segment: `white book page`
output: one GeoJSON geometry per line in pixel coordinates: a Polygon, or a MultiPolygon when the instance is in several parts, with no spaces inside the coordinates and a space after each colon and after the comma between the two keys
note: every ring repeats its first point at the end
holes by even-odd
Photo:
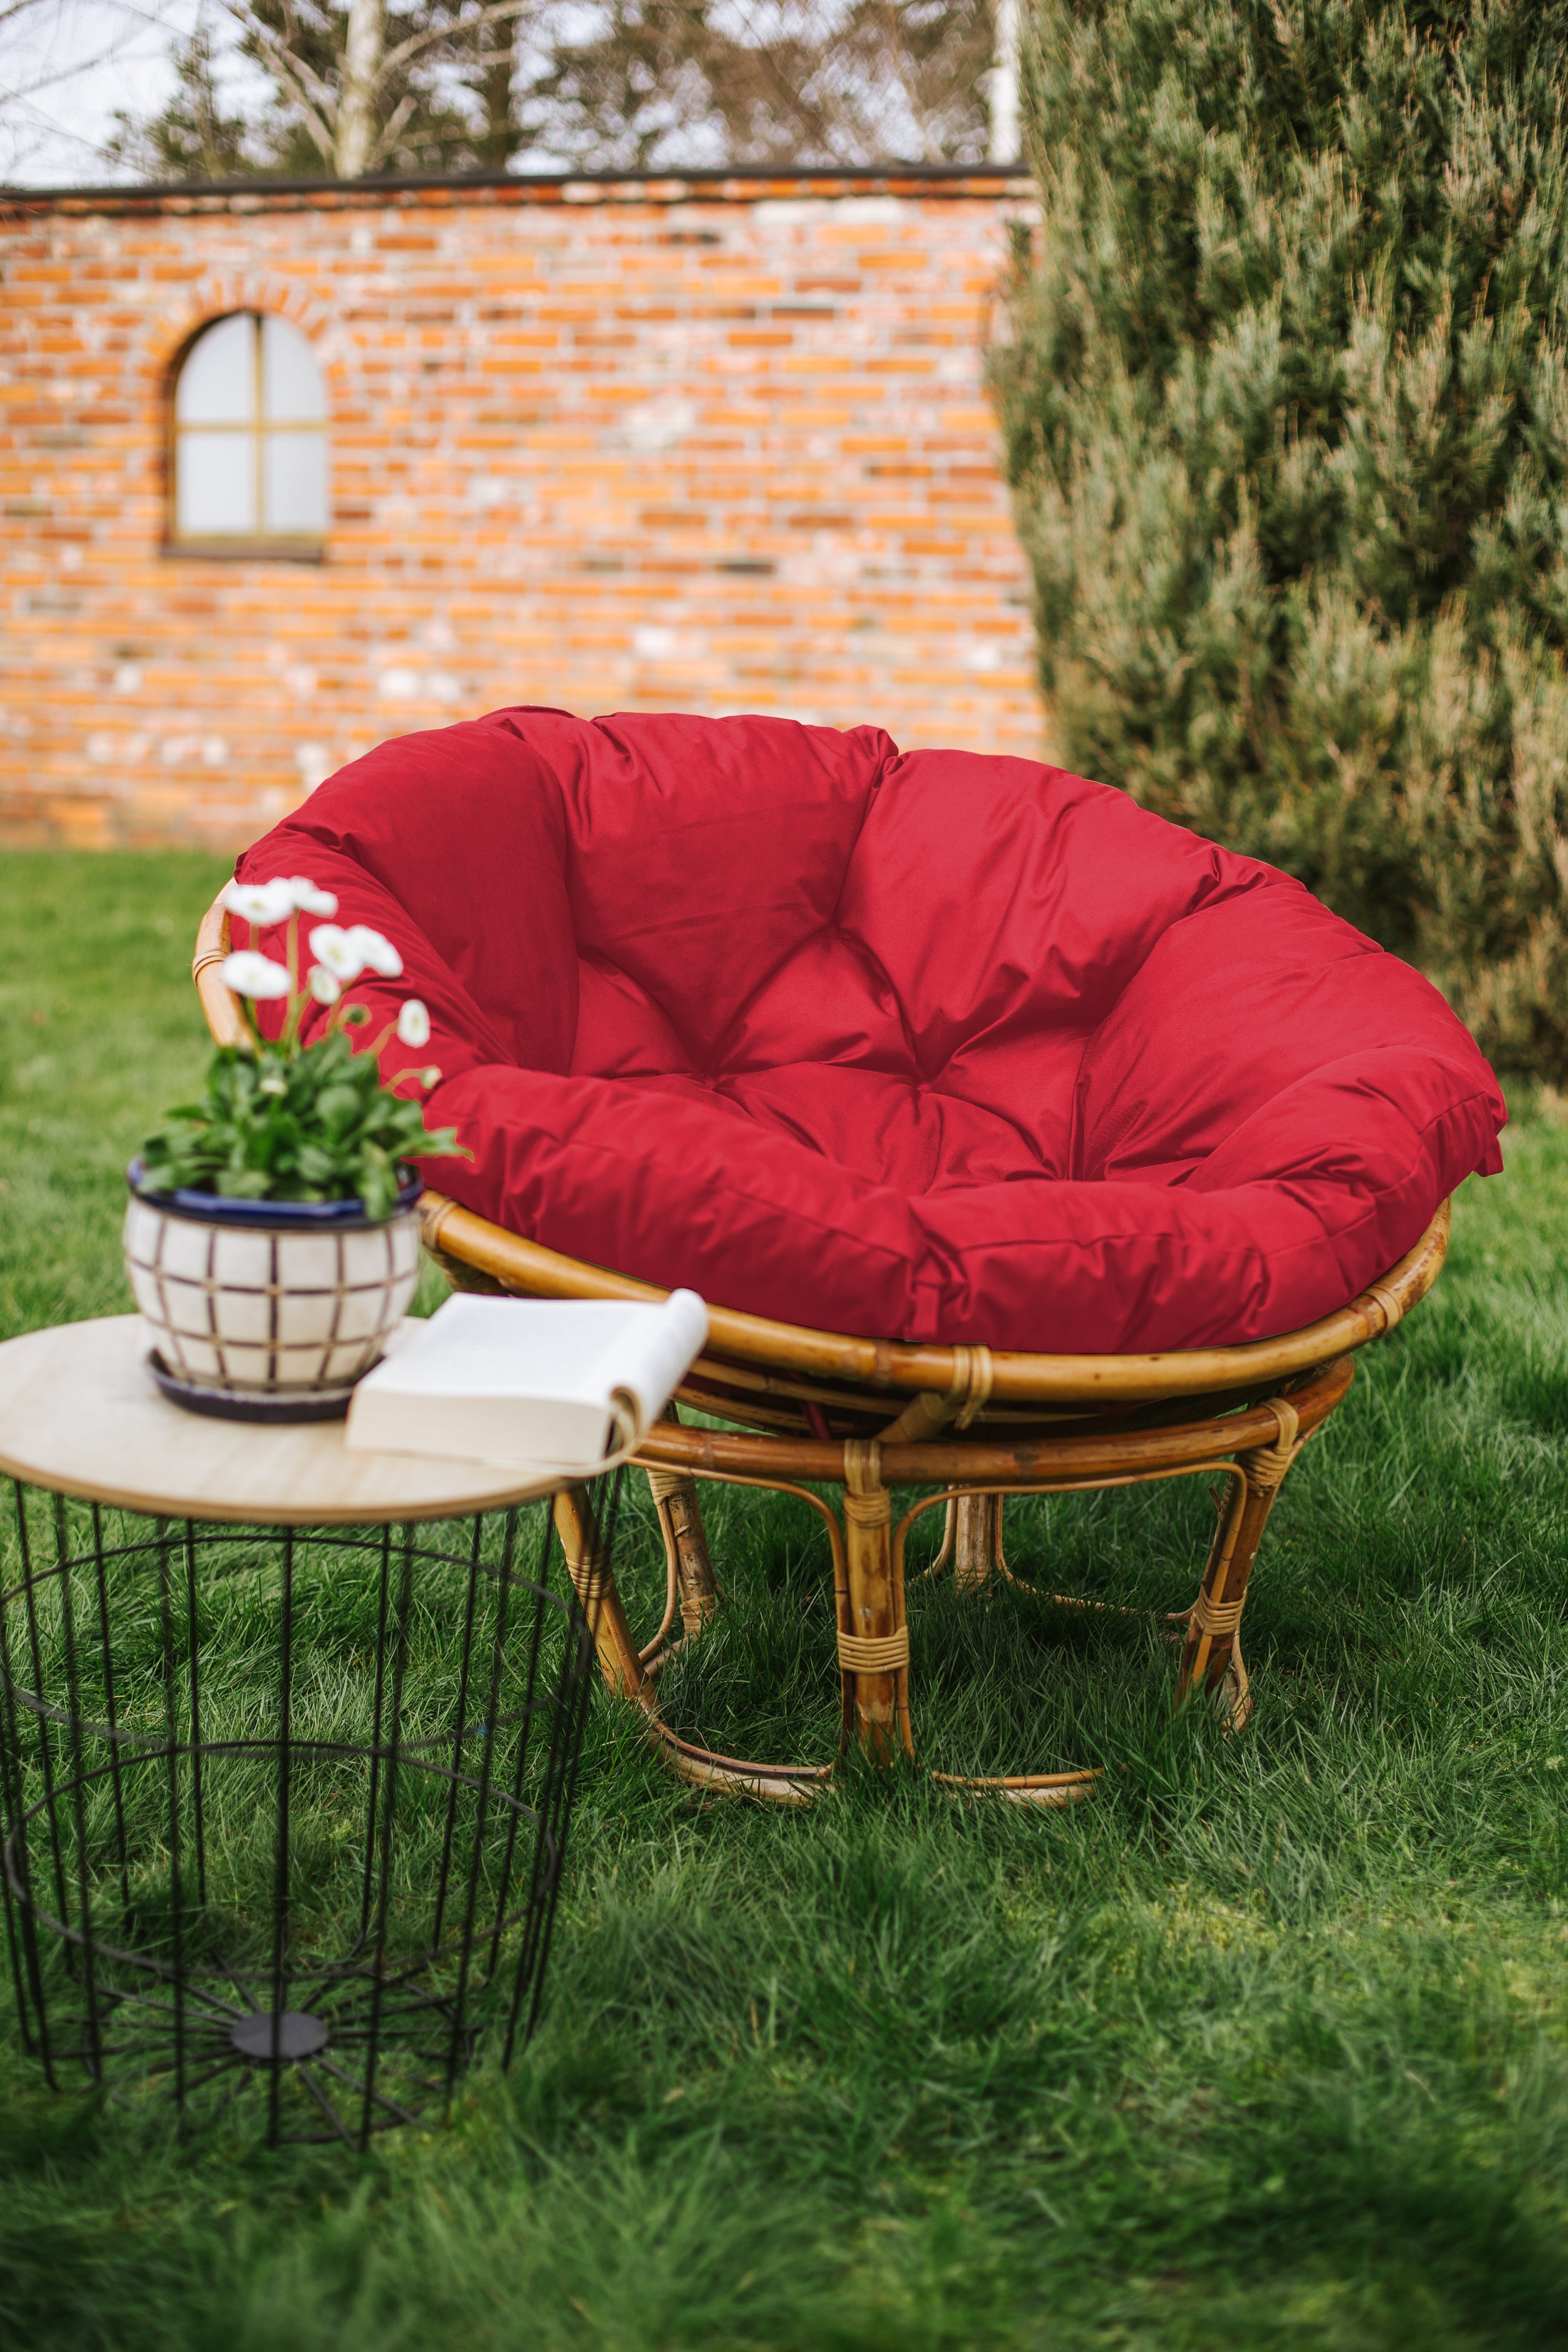
{"type": "Polygon", "coordinates": [[[345,1437],[350,1448],[382,1446],[489,1461],[556,1461],[563,1446],[576,1461],[633,1444],[658,1416],[706,1340],[707,1309],[689,1290],[661,1303],[529,1301],[463,1295],[451,1298],[426,1322],[405,1322],[382,1362],[356,1387],[345,1437]]]}
{"type": "Polygon", "coordinates": [[[446,1301],[427,1321],[405,1323],[404,1345],[366,1377],[379,1389],[430,1397],[489,1395],[593,1402],[608,1408],[609,1381],[605,1369],[625,1339],[630,1317],[648,1311],[614,1302],[541,1302],[459,1295],[446,1301]]]}
{"type": "Polygon", "coordinates": [[[661,1305],[637,1310],[636,1321],[616,1336],[593,1367],[608,1409],[626,1423],[626,1436],[638,1439],[658,1416],[707,1340],[708,1317],[704,1301],[691,1290],[678,1289],[661,1305]]]}

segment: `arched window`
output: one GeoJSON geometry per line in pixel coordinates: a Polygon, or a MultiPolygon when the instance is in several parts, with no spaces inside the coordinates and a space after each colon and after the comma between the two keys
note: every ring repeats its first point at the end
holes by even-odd
{"type": "Polygon", "coordinates": [[[278,317],[237,312],[203,330],[186,352],[174,391],[170,538],[174,546],[209,551],[265,546],[279,553],[318,554],[327,526],[326,402],[322,379],[309,341],[290,323],[278,317]]]}

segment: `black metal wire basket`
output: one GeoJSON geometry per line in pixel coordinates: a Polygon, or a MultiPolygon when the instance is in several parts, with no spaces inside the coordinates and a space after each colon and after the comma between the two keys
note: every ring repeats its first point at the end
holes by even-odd
{"type": "MultiPolygon", "coordinates": [[[[170,2097],[188,2121],[223,2113],[271,2141],[339,2138],[362,2148],[376,2130],[444,2111],[460,2073],[482,2042],[505,2067],[538,2015],[594,1670],[594,1642],[574,1592],[550,1589],[550,1505],[436,1524],[314,1531],[149,1519],[16,1486],[15,1562],[0,1593],[0,1795],[4,1814],[3,1880],[9,1955],[23,2035],[52,2084],[90,2080],[128,2097],[170,2097]]],[[[611,1557],[620,1474],[593,1491],[595,1549],[611,1557]]]]}

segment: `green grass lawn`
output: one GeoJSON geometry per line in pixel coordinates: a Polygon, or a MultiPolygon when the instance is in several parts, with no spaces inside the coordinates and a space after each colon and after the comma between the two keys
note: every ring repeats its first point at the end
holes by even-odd
{"type": "MultiPolygon", "coordinates": [[[[913,1587],[911,1635],[927,1750],[984,1769],[1091,1759],[1111,1767],[1096,1801],[1061,1816],[945,1800],[912,1774],[849,1774],[835,1797],[804,1815],[700,1799],[668,1779],[608,1701],[595,1698],[544,2022],[509,2077],[480,2063],[446,2129],[390,2133],[363,2162],[336,2150],[268,2152],[223,2127],[181,2142],[161,2107],[41,2090],[7,2021],[0,2043],[0,2339],[15,2347],[368,2352],[384,2347],[937,2352],[937,2347],[1500,2347],[1568,2343],[1568,1132],[1526,1115],[1508,1137],[1508,1174],[1460,1200],[1449,1266],[1434,1297],[1363,1364],[1348,1403],[1284,1489],[1247,1619],[1258,1710],[1240,1738],[1163,1717],[1170,1655],[1136,1620],[1083,1625],[1017,1591],[960,1602],[944,1585],[913,1587]]],[[[0,866],[0,1333],[121,1308],[121,1166],[164,1103],[188,1093],[204,1055],[188,945],[218,870],[201,857],[9,856],[0,866]]],[[[834,1711],[826,1566],[799,1507],[731,1492],[710,1522],[732,1612],[668,1682],[669,1707],[721,1743],[827,1742],[834,1711]]],[[[1014,1507],[1014,1561],[1070,1588],[1170,1607],[1190,1600],[1202,1541],[1202,1499],[1181,1490],[1014,1507]]],[[[645,1507],[630,1581],[646,1607],[657,1579],[645,1507]]]]}

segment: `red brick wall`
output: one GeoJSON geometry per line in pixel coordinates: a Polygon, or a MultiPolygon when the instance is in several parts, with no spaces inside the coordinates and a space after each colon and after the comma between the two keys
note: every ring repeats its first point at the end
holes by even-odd
{"type": "Polygon", "coordinates": [[[1027,201],[1016,179],[978,173],[967,179],[559,184],[20,199],[0,213],[1,828],[89,843],[168,835],[243,843],[340,764],[386,737],[512,702],[550,702],[584,712],[657,708],[770,710],[838,725],[875,719],[902,742],[1039,752],[1026,578],[997,470],[981,362],[1007,227],[1027,201]],[[282,311],[311,337],[330,388],[332,520],[324,562],[195,559],[163,552],[165,417],[172,361],[198,323],[238,306],[282,311]]]}

